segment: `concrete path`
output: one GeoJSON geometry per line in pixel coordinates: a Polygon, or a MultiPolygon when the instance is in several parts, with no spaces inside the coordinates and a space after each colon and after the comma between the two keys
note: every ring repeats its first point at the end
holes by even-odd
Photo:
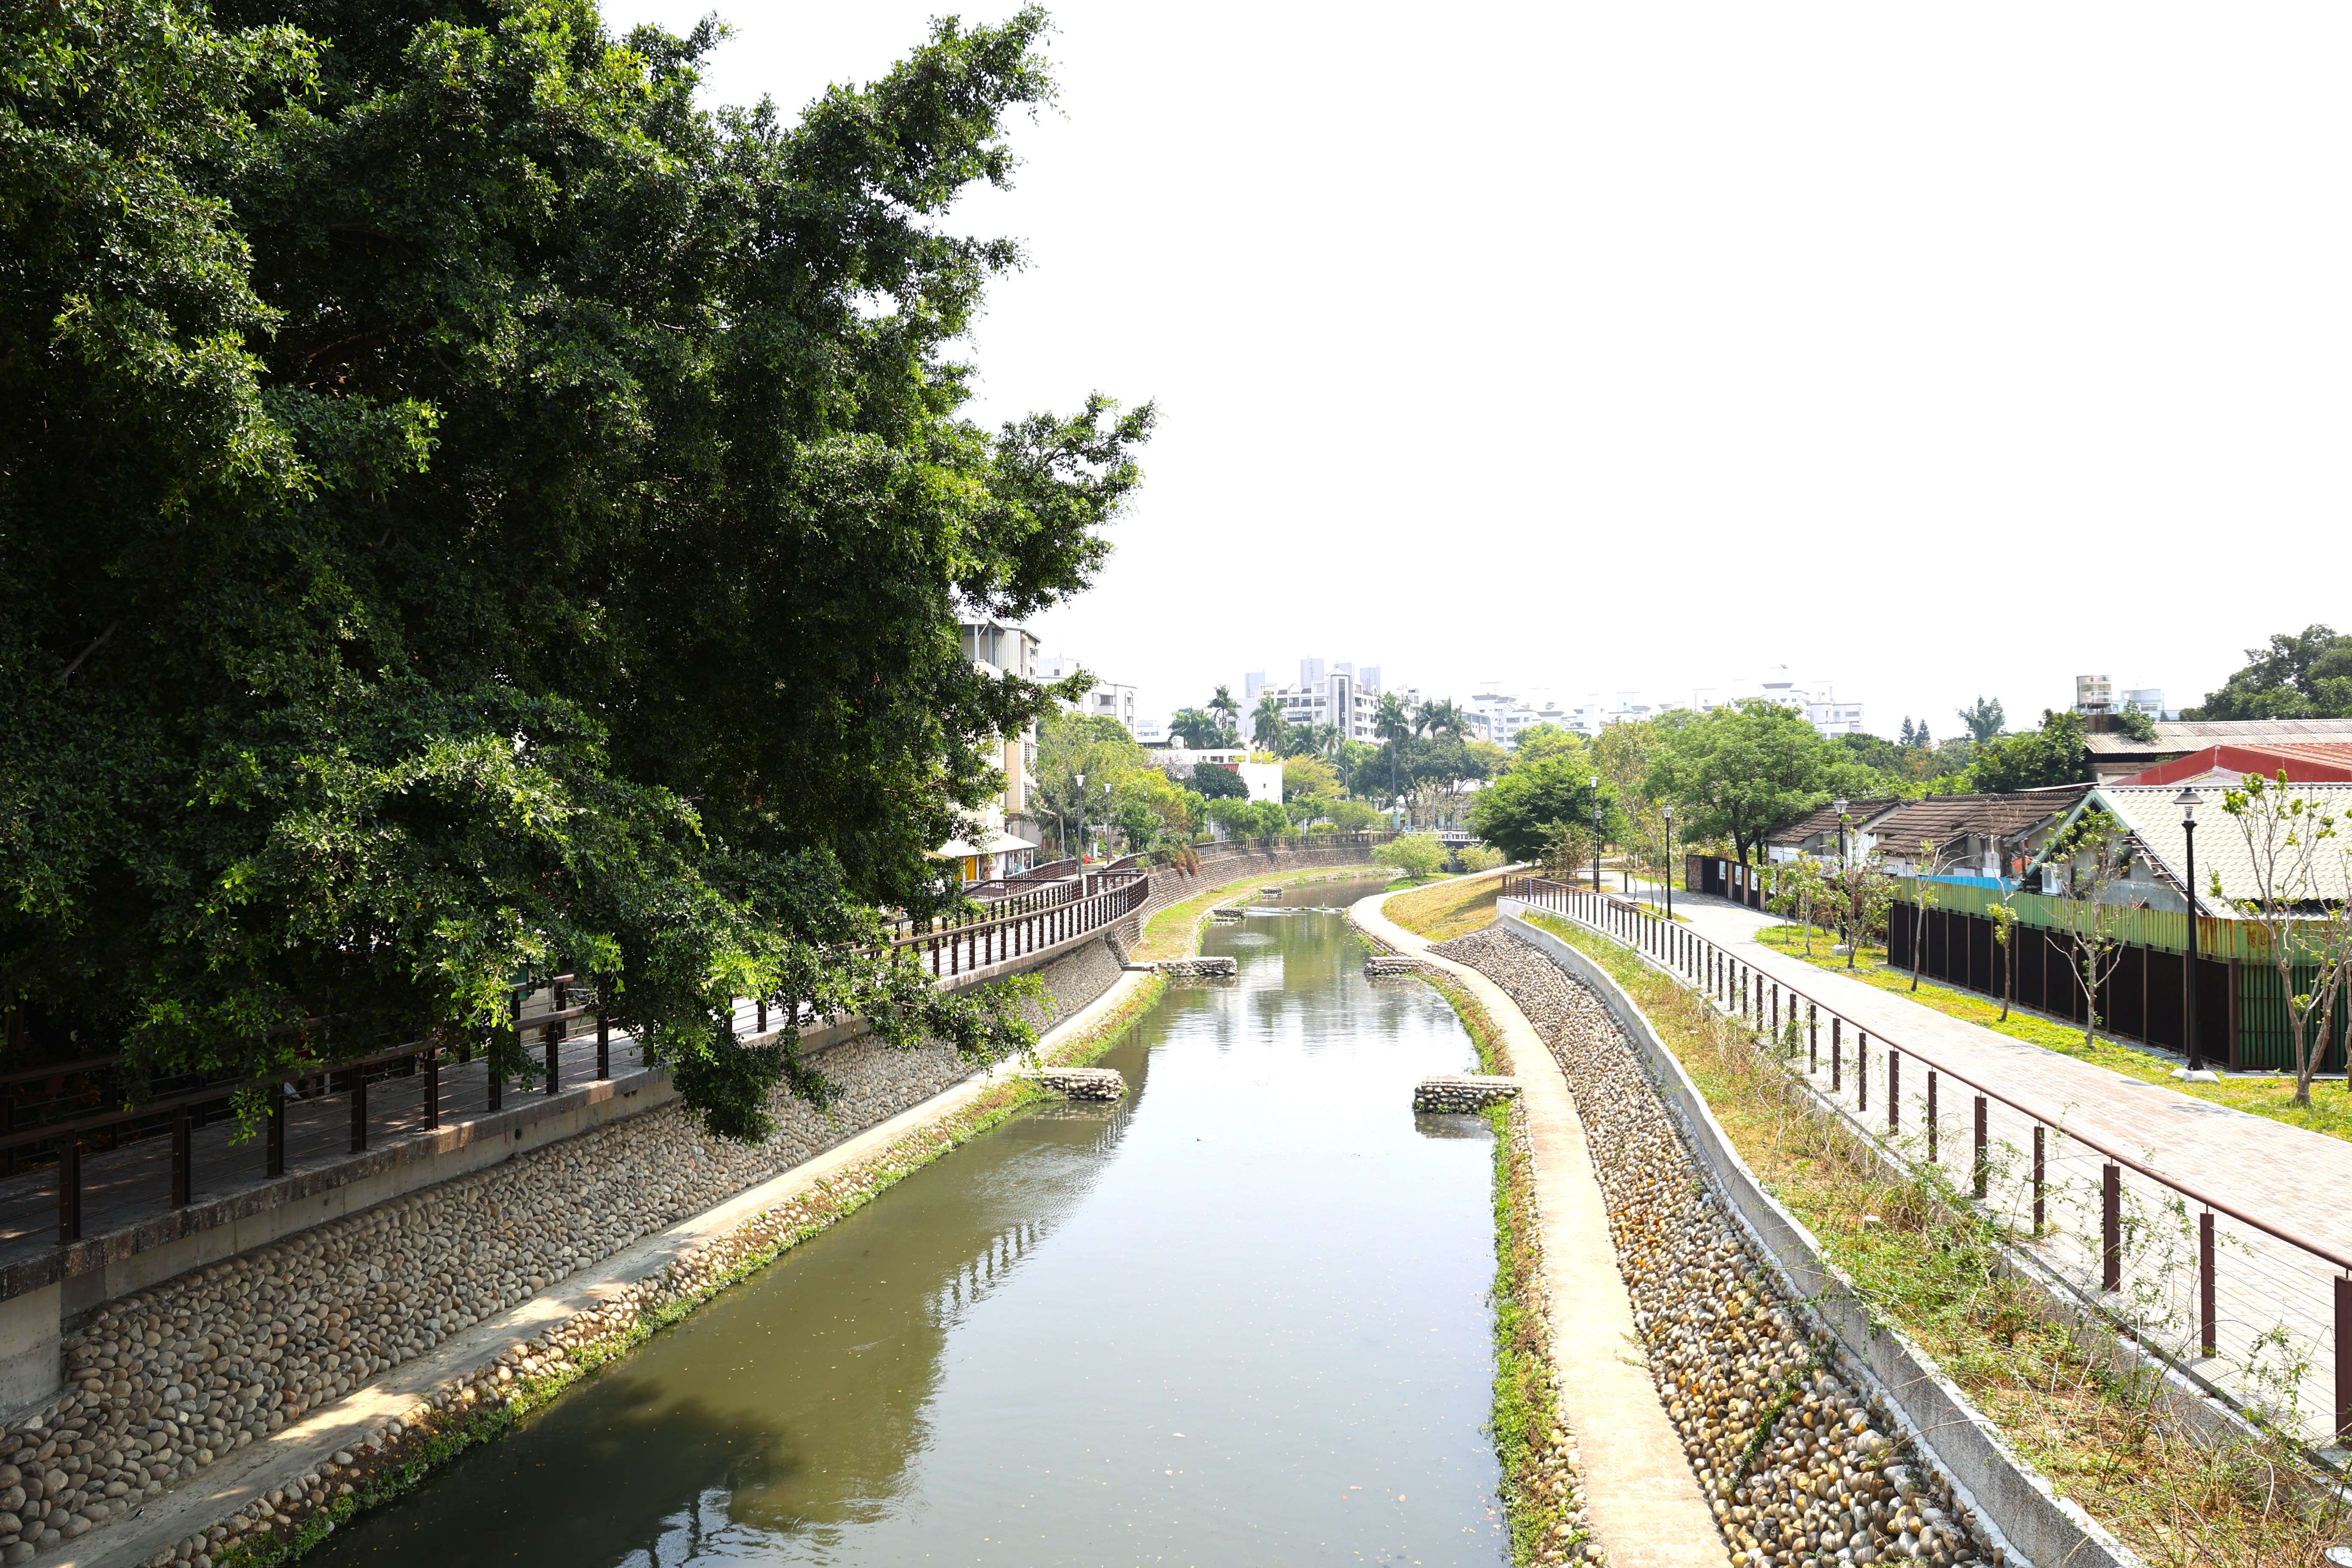
{"type": "MultiPolygon", "coordinates": [[[[2026,1043],[1761,944],[1756,933],[1779,920],[1714,897],[1675,894],[1675,915],[1744,964],[1849,1019],[1842,1094],[1832,1086],[1829,1023],[1822,1021],[1812,1085],[1853,1114],[1857,1098],[1852,1052],[1857,1026],[1873,1038],[1871,1109],[1855,1121],[1877,1136],[1885,1130],[1885,1042],[1919,1058],[1905,1065],[1900,1114],[1906,1154],[1925,1159],[1927,1066],[1962,1076],[2011,1100],[2063,1134],[2048,1140],[2047,1225],[2032,1249],[2082,1292],[2144,1322],[2154,1338],[2218,1387],[2243,1400],[2265,1404],[2315,1443],[2328,1443],[2352,1385],[2336,1386],[2336,1268],[2326,1259],[2221,1214],[2216,1215],[2215,1355],[2198,1346],[2197,1205],[2179,1205],[2165,1186],[2122,1167],[2119,1185],[2128,1225],[2119,1292],[2105,1293],[2099,1215],[2105,1159],[2075,1139],[2087,1137],[2301,1239],[2352,1256],[2352,1142],[2246,1113],[2026,1043]],[[2298,1385],[2295,1409],[2276,1404],[2281,1378],[2298,1385]]],[[[1992,1100],[1987,1115],[1995,1166],[1989,1199],[2021,1235],[2030,1233],[2032,1119],[1992,1100]]],[[[1970,1091],[1948,1079],[1937,1114],[1937,1160],[1958,1185],[1969,1183],[1970,1091]]]]}
{"type": "Polygon", "coordinates": [[[1556,1059],[1507,994],[1479,972],[1430,953],[1428,942],[1390,921],[1381,910],[1389,894],[1374,894],[1350,910],[1354,921],[1397,950],[1446,971],[1475,996],[1501,1031],[1511,1073],[1520,1080],[1532,1157],[1559,1410],[1580,1446],[1586,1514],[1595,1537],[1617,1568],[1724,1568],[1728,1553],[1663,1404],[1638,1333],[1608,1226],[1603,1198],[1574,1101],[1556,1059]]]}
{"type": "MultiPolygon", "coordinates": [[[[406,1415],[443,1384],[484,1365],[574,1315],[606,1304],[625,1289],[824,1180],[881,1152],[899,1138],[959,1111],[997,1082],[1028,1069],[1016,1060],[979,1074],[857,1134],[829,1151],[581,1271],[499,1316],[465,1331],[291,1426],[233,1453],[131,1517],[58,1547],[38,1560],[45,1568],[132,1568],[189,1536],[201,1533],[260,1496],[327,1461],[337,1450],[354,1447],[387,1418],[406,1415]]],[[[1150,978],[1145,972],[1129,971],[1098,999],[1053,1027],[1038,1042],[1041,1055],[1072,1039],[1116,1009],[1150,978]]]]}
{"type": "MultiPolygon", "coordinates": [[[[1676,896],[1675,913],[1746,963],[1800,989],[1879,1037],[1912,1047],[2035,1109],[2052,1121],[2144,1157],[2154,1167],[2305,1237],[2352,1253],[2352,1213],[2342,1195],[2352,1189],[2352,1142],[2221,1106],[2029,1044],[1764,946],[1755,933],[1780,921],[1718,900],[1676,896]]],[[[2340,1082],[2321,1091],[2341,1093],[2340,1082]]]]}

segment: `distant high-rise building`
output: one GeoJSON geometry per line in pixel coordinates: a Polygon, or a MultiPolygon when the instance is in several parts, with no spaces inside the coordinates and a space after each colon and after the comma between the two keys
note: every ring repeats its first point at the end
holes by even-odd
{"type": "Polygon", "coordinates": [[[1265,671],[1252,671],[1244,674],[1244,700],[1246,704],[1254,705],[1258,696],[1267,687],[1267,679],[1265,671]]]}
{"type": "Polygon", "coordinates": [[[1286,721],[1297,726],[1334,725],[1345,739],[1376,741],[1372,727],[1381,692],[1378,666],[1359,669],[1352,661],[1328,662],[1323,658],[1304,658],[1299,661],[1300,679],[1295,686],[1265,687],[1262,674],[1249,676],[1248,700],[1253,708],[1262,690],[1271,690],[1284,704],[1286,721]]]}

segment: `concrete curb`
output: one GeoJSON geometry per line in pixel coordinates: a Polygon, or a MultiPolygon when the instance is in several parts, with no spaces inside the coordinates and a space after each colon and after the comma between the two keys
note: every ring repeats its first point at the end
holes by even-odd
{"type": "Polygon", "coordinates": [[[1710,1189],[1744,1230],[1761,1258],[1828,1340],[1843,1373],[1866,1390],[1881,1394],[1906,1438],[1948,1476],[2011,1568],[2147,1568],[2138,1557],[2018,1454],[1925,1351],[1872,1312],[1808,1227],[1768,1193],[1745,1163],[1676,1058],[1641,1009],[1597,962],[1557,936],[1523,920],[1519,900],[1504,900],[1500,917],[1510,934],[1571,973],[1601,1000],[1646,1065],[1667,1107],[1682,1128],[1710,1189]]]}
{"type": "Polygon", "coordinates": [[[1428,952],[1429,942],[1390,921],[1381,910],[1388,892],[1360,900],[1348,913],[1351,924],[1374,941],[1454,980],[1475,996],[1499,1031],[1510,1070],[1519,1082],[1539,1219],[1548,1330],[1560,1415],[1578,1446],[1584,1518],[1612,1568],[1722,1568],[1729,1552],[1669,1418],[1635,1323],[1584,1131],[1563,1072],[1549,1048],[1507,994],[1480,972],[1428,952]]]}

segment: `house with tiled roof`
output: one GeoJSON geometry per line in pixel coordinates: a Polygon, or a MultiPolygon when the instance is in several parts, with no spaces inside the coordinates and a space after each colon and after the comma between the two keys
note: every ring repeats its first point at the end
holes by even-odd
{"type": "MultiPolygon", "coordinates": [[[[1766,837],[1765,845],[1768,862],[1780,863],[1802,858],[1835,858],[1838,848],[1841,803],[1832,801],[1766,837]]],[[[1874,826],[1881,816],[1907,803],[1897,796],[1843,803],[1848,854],[1865,858],[1876,843],[1874,826]]]]}
{"type": "Polygon", "coordinates": [[[1872,826],[1885,868],[1896,876],[1924,875],[1937,880],[1972,882],[1992,887],[2014,882],[2059,824],[2091,790],[2089,784],[2067,784],[1998,794],[1932,795],[1904,804],[1876,818],[1872,826]]]}
{"type": "MultiPolygon", "coordinates": [[[[2179,784],[2090,786],[2045,831],[2019,886],[1947,885],[1922,907],[1906,894],[1887,924],[1889,963],[2080,1024],[2086,1010],[2095,1010],[2101,1032],[2178,1052],[2187,1047],[2193,995],[2196,1038],[2204,1056],[2232,1071],[2277,1071],[2291,1067],[2293,1053],[2284,984],[2264,926],[2245,918],[2239,904],[2263,893],[2246,834],[2223,804],[2242,777],[2179,784]],[[2079,858],[2057,854],[2066,830],[2093,808],[2110,813],[2126,835],[2123,872],[2101,891],[2100,939],[2115,943],[2112,967],[2095,1003],[2083,994],[2078,942],[2084,931],[2079,858]],[[2014,920],[2006,943],[1991,916],[1997,903],[2014,920]],[[2195,984],[2190,984],[2190,921],[2195,921],[2195,984]]],[[[2317,857],[2309,892],[2312,911],[2352,899],[2352,861],[2332,851],[2317,857]]],[[[2292,794],[2352,825],[2352,782],[2290,785],[2292,794]]],[[[2338,1016],[2321,1068],[2329,1073],[2343,1070],[2346,1020],[2338,1016]]]]}

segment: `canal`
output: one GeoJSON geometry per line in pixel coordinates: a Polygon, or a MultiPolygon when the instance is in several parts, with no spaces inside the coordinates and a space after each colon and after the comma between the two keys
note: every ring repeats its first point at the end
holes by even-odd
{"type": "Polygon", "coordinates": [[[1239,959],[1237,981],[1176,984],[1107,1058],[1132,1085],[1124,1106],[1033,1110],[940,1160],[389,1509],[352,1524],[308,1560],[331,1565],[533,1563],[643,1568],[701,1563],[1072,1564],[1497,1563],[1508,1556],[1490,1444],[1491,1134],[1475,1119],[1415,1117],[1409,1096],[1417,1078],[1473,1066],[1472,1044],[1444,1001],[1415,980],[1370,982],[1339,909],[1380,883],[1335,881],[1297,887],[1238,924],[1213,927],[1203,951],[1239,959]]]}

